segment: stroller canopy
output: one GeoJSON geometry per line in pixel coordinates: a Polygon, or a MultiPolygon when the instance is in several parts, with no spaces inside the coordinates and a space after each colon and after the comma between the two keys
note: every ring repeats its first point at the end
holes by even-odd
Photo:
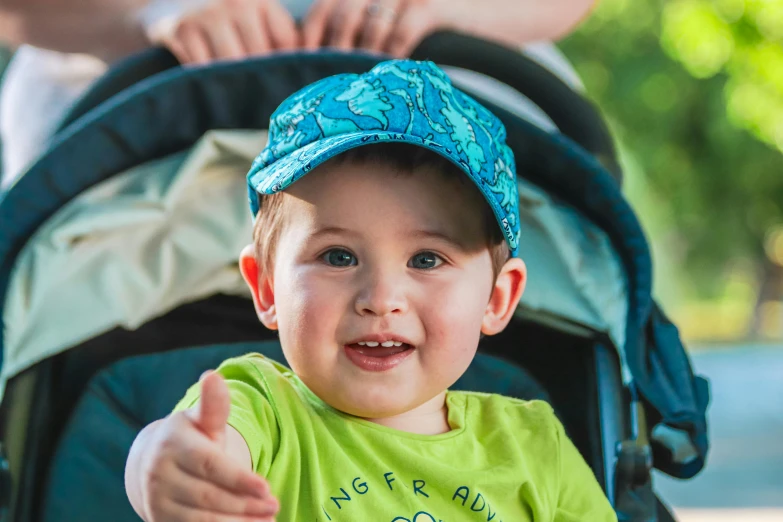
{"type": "MultiPolygon", "coordinates": [[[[613,152],[592,131],[597,117],[591,108],[580,114],[591,122],[571,121],[552,94],[576,96],[567,86],[541,90],[541,82],[528,85],[529,71],[507,67],[508,54],[495,53],[496,60],[478,61],[464,52],[464,37],[452,37],[421,51],[439,63],[482,72],[501,80],[531,98],[551,119],[559,132],[550,132],[486,100],[480,100],[501,118],[508,129],[508,142],[515,153],[522,197],[530,230],[543,227],[563,262],[565,272],[548,274],[552,281],[568,278],[575,293],[567,298],[567,289],[559,293],[533,290],[520,313],[531,313],[569,328],[603,332],[614,343],[623,361],[627,386],[642,399],[659,428],[660,443],[670,449],[671,457],[657,460],[657,466],[676,476],[688,477],[702,468],[707,449],[706,426],[706,384],[694,377],[675,328],[663,316],[651,299],[651,264],[648,246],[635,214],[623,197],[618,182],[602,163],[614,168],[613,152]],[[591,275],[576,280],[574,274],[591,275]],[[671,436],[682,431],[684,438],[671,436]]],[[[375,56],[324,52],[273,56],[244,62],[216,64],[204,69],[173,69],[132,86],[77,120],[64,131],[48,153],[2,197],[0,204],[0,304],[4,321],[4,335],[0,337],[0,363],[4,380],[40,359],[40,355],[26,356],[24,342],[7,334],[21,325],[9,323],[29,281],[23,280],[36,274],[29,264],[20,268],[28,244],[47,232],[47,226],[80,197],[118,175],[145,164],[188,151],[211,130],[267,129],[270,114],[289,93],[330,74],[367,71],[380,59],[375,56]],[[20,269],[26,276],[20,281],[13,280],[20,269]]],[[[530,249],[531,260],[541,250],[530,249]]],[[[527,66],[541,74],[532,61],[527,66]]]]}

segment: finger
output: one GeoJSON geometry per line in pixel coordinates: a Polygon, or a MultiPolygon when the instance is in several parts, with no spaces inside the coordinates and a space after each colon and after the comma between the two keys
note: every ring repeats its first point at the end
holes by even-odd
{"type": "Polygon", "coordinates": [[[171,500],[161,501],[160,509],[156,510],[165,516],[160,517],[167,520],[207,521],[216,522],[274,522],[274,516],[266,516],[260,517],[254,516],[223,514],[204,510],[180,504],[171,500]]]}
{"type": "Polygon", "coordinates": [[[344,50],[349,50],[354,48],[358,39],[359,30],[366,15],[367,0],[343,0],[332,13],[328,23],[327,34],[327,45],[336,48],[344,50]]]}
{"type": "Polygon", "coordinates": [[[212,21],[205,26],[209,44],[213,54],[218,59],[235,60],[247,56],[248,52],[244,47],[243,43],[239,35],[239,29],[236,23],[231,19],[226,17],[217,19],[212,21]]]}
{"type": "Polygon", "coordinates": [[[302,33],[302,42],[304,47],[309,50],[314,50],[324,44],[328,20],[330,15],[334,10],[337,0],[316,0],[307,15],[303,24],[302,33]]]}
{"type": "Polygon", "coordinates": [[[272,49],[267,27],[264,21],[264,12],[262,7],[255,3],[245,3],[241,13],[234,18],[239,37],[241,41],[243,50],[249,55],[260,55],[269,53],[272,49]]]}
{"type": "Polygon", "coordinates": [[[229,458],[226,454],[212,446],[196,444],[184,445],[174,460],[180,470],[198,479],[207,481],[223,489],[242,495],[250,495],[262,499],[268,498],[271,494],[269,486],[266,480],[229,458]]]}
{"type": "Polygon", "coordinates": [[[403,10],[403,3],[396,0],[386,0],[370,5],[376,5],[368,13],[359,42],[359,47],[372,51],[381,51],[393,28],[394,28],[396,19],[403,10]]]}
{"type": "Polygon", "coordinates": [[[294,19],[288,11],[279,3],[275,0],[270,0],[266,6],[266,28],[270,36],[271,44],[275,50],[292,50],[299,46],[299,36],[294,19]]]}
{"type": "Polygon", "coordinates": [[[227,514],[263,517],[275,515],[279,509],[279,502],[271,495],[262,499],[255,496],[237,494],[219,487],[209,482],[198,479],[178,469],[176,479],[171,481],[167,496],[181,505],[227,514]]]}
{"type": "Polygon", "coordinates": [[[213,440],[221,442],[224,437],[230,409],[230,397],[227,385],[223,379],[218,373],[212,372],[201,381],[201,395],[196,416],[193,421],[203,433],[213,440]]]}
{"type": "Polygon", "coordinates": [[[385,44],[383,50],[389,54],[397,58],[407,58],[423,39],[433,30],[433,26],[428,20],[425,14],[416,9],[411,8],[406,10],[400,15],[385,44]]]}
{"type": "Polygon", "coordinates": [[[177,37],[189,58],[189,63],[203,64],[215,58],[211,51],[206,39],[200,30],[188,22],[177,29],[175,36],[177,37]]]}
{"type": "Polygon", "coordinates": [[[214,372],[214,369],[210,369],[205,371],[200,375],[199,380],[199,382],[203,381],[208,375],[214,372]]]}
{"type": "Polygon", "coordinates": [[[179,63],[184,65],[192,62],[194,60],[191,59],[186,47],[177,39],[173,37],[165,39],[161,42],[176,58],[179,63]]]}

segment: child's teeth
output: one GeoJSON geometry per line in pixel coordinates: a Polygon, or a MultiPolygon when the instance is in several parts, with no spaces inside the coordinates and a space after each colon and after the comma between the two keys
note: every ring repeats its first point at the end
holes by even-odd
{"type": "Polygon", "coordinates": [[[360,341],[355,344],[360,346],[375,347],[379,346],[386,347],[400,347],[405,343],[397,341],[389,340],[381,343],[374,341],[360,341]]]}

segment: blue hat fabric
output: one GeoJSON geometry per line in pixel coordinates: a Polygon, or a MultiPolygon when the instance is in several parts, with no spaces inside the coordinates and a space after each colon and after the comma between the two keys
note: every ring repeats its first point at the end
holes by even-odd
{"type": "Polygon", "coordinates": [[[271,117],[268,144],[254,162],[247,177],[251,211],[255,216],[259,209],[259,194],[271,194],[281,191],[323,162],[350,149],[366,145],[387,142],[405,143],[431,150],[450,160],[474,182],[489,203],[514,257],[518,254],[519,228],[518,194],[513,153],[505,142],[506,130],[498,118],[477,102],[454,87],[446,74],[433,63],[408,60],[394,60],[381,63],[365,74],[342,74],[326,78],[308,86],[286,99],[271,117]]]}

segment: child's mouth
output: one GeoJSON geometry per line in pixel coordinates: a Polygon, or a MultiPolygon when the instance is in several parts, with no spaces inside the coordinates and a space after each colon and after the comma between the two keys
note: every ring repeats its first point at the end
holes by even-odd
{"type": "Polygon", "coordinates": [[[357,366],[365,370],[377,372],[385,371],[395,367],[408,357],[414,350],[413,346],[403,343],[398,346],[383,346],[379,344],[376,346],[361,345],[357,343],[345,345],[345,351],[348,358],[352,362],[357,366]]]}

